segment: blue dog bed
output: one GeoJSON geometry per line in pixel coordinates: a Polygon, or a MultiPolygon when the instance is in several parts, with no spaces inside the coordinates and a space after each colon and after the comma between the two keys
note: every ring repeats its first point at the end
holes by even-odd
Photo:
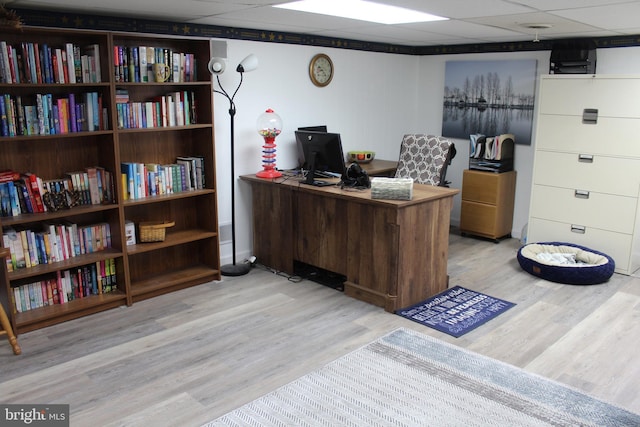
{"type": "Polygon", "coordinates": [[[615,262],[611,257],[601,252],[570,243],[554,242],[529,243],[520,248],[517,254],[517,258],[520,265],[526,272],[543,279],[559,283],[579,285],[589,285],[602,283],[608,281],[615,271],[615,262]]]}

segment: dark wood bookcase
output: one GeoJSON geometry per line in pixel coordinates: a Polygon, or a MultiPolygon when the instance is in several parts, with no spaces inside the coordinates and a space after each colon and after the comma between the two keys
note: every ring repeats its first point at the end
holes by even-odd
{"type": "Polygon", "coordinates": [[[58,47],[71,43],[81,46],[99,45],[101,83],[0,83],[0,94],[30,99],[41,93],[52,94],[53,98],[67,96],[71,93],[78,97],[87,92],[97,92],[101,97],[105,120],[101,130],[29,136],[0,136],[0,170],[13,170],[21,173],[31,172],[44,179],[58,179],[67,173],[98,165],[113,173],[114,202],[80,206],[60,210],[0,217],[0,228],[25,228],[36,229],[50,223],[67,221],[83,225],[108,222],[111,232],[111,247],[102,251],[80,255],[57,262],[18,269],[8,273],[6,283],[0,284],[0,300],[5,306],[16,332],[25,332],[123,305],[130,305],[141,300],[220,278],[219,229],[218,231],[212,81],[206,66],[210,56],[210,40],[205,38],[97,31],[82,31],[28,27],[16,31],[4,29],[0,32],[0,40],[16,47],[28,42],[58,47]],[[50,305],[19,312],[13,302],[15,288],[27,283],[54,277],[61,271],[77,268],[115,258],[117,291],[75,299],[67,303],[50,305]],[[121,162],[132,162],[146,164],[174,164],[180,155],[203,158],[202,188],[132,199],[126,197],[127,188],[121,177],[121,162]],[[170,52],[189,53],[195,61],[193,78],[188,81],[181,79],[158,82],[120,81],[115,72],[114,51],[118,46],[163,48],[170,52]],[[119,127],[116,94],[125,91],[131,102],[146,102],[177,92],[187,93],[194,106],[198,119],[183,125],[129,128],[119,127]],[[140,243],[138,224],[143,221],[174,221],[174,226],[167,229],[163,241],[140,243]],[[137,244],[125,245],[125,221],[136,223],[137,244]]]}

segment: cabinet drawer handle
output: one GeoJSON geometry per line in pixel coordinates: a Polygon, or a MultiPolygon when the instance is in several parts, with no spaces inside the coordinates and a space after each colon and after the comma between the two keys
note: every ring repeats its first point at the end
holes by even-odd
{"type": "Polygon", "coordinates": [[[577,198],[585,199],[589,199],[590,193],[589,191],[579,190],[575,190],[574,192],[574,196],[577,198]]]}
{"type": "Polygon", "coordinates": [[[571,227],[571,232],[581,234],[585,234],[586,230],[586,227],[572,224],[571,227]]]}
{"type": "Polygon", "coordinates": [[[579,162],[588,163],[593,163],[594,157],[593,155],[581,154],[578,155],[578,160],[579,162]]]}
{"type": "Polygon", "coordinates": [[[586,108],[583,111],[583,118],[582,123],[585,124],[597,124],[598,113],[598,109],[586,108]]]}

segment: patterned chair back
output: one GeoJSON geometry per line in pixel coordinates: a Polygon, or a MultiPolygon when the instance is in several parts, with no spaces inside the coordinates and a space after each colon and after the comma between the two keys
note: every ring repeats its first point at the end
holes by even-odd
{"type": "Polygon", "coordinates": [[[411,178],[417,183],[438,186],[446,186],[445,180],[447,167],[451,160],[455,154],[455,148],[452,141],[444,137],[424,134],[405,134],[401,146],[399,161],[395,176],[397,178],[411,178]]]}

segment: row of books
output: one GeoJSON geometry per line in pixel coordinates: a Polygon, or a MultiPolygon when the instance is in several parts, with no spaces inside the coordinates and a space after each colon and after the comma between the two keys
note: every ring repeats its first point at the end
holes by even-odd
{"type": "Polygon", "coordinates": [[[105,222],[87,225],[79,225],[69,221],[57,224],[51,223],[44,224],[41,229],[23,229],[17,230],[11,227],[4,227],[3,232],[3,246],[10,249],[11,255],[6,261],[8,271],[13,271],[25,268],[29,268],[44,264],[49,264],[66,260],[80,255],[102,251],[111,247],[111,232],[110,225],[105,222]]]}
{"type": "Polygon", "coordinates": [[[64,178],[58,179],[45,180],[30,172],[20,173],[12,170],[0,171],[0,216],[17,216],[22,214],[39,213],[70,208],[82,205],[110,204],[115,203],[115,191],[112,173],[100,166],[88,167],[81,171],[68,172],[64,178]]]}
{"type": "Polygon", "coordinates": [[[121,163],[121,177],[125,194],[125,199],[138,199],[147,197],[201,189],[205,188],[204,165],[204,158],[200,156],[181,156],[176,159],[176,163],[163,165],[154,163],[144,163],[127,162],[121,163]]]}
{"type": "Polygon", "coordinates": [[[95,92],[87,92],[78,95],[70,93],[65,97],[55,97],[51,94],[35,94],[31,99],[24,99],[21,95],[15,96],[7,94],[0,95],[0,134],[7,137],[38,135],[66,134],[72,132],[96,131],[108,128],[107,110],[103,106],[102,94],[95,92]]]}
{"type": "Polygon", "coordinates": [[[129,102],[128,94],[124,91],[119,90],[116,96],[117,101],[116,106],[118,129],[128,129],[162,127],[185,126],[197,123],[195,95],[193,91],[183,91],[173,92],[167,95],[154,98],[152,101],[144,102],[129,102]]]}
{"type": "Polygon", "coordinates": [[[23,42],[15,46],[0,40],[0,83],[60,84],[91,83],[98,83],[102,82],[100,59],[100,49],[98,44],[92,44],[82,47],[72,43],[66,43],[62,46],[54,47],[44,43],[23,42]]]}
{"type": "Polygon", "coordinates": [[[169,48],[164,48],[145,46],[130,46],[116,45],[114,48],[114,73],[116,82],[155,82],[157,81],[153,67],[153,64],[165,64],[168,75],[163,75],[160,81],[183,82],[188,82],[197,81],[196,64],[196,60],[194,54],[181,52],[176,52],[169,48]]]}
{"type": "Polygon", "coordinates": [[[117,277],[115,263],[115,259],[107,259],[72,270],[57,271],[57,278],[41,280],[13,288],[13,303],[16,312],[23,312],[47,306],[67,303],[74,300],[96,295],[117,291],[117,277]]]}

